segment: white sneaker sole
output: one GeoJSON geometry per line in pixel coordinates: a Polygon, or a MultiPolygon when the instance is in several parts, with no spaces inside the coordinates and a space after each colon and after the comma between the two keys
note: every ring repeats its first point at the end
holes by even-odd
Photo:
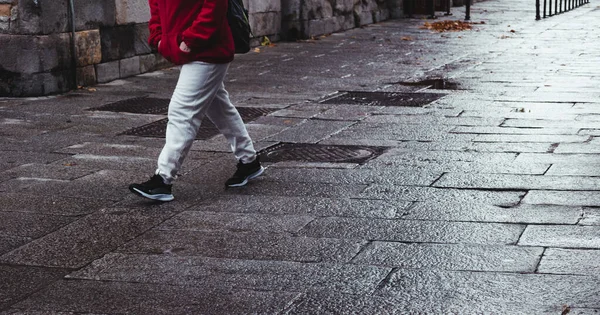
{"type": "Polygon", "coordinates": [[[257,177],[263,174],[265,169],[264,168],[262,165],[261,168],[257,171],[254,173],[250,175],[242,182],[238,184],[235,184],[229,185],[226,187],[240,187],[245,186],[248,182],[248,181],[257,177]]]}
{"type": "Polygon", "coordinates": [[[137,194],[141,196],[152,200],[163,201],[170,201],[174,200],[174,196],[171,194],[161,194],[151,195],[139,190],[140,189],[134,188],[133,189],[137,194]]]}

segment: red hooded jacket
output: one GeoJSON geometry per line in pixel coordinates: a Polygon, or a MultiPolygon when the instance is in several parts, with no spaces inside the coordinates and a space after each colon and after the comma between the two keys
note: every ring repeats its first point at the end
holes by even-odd
{"type": "Polygon", "coordinates": [[[234,45],[232,36],[226,16],[228,0],[149,0],[151,16],[149,23],[150,35],[148,41],[151,47],[157,47],[160,54],[173,63],[179,65],[195,61],[201,61],[209,63],[227,63],[232,61],[234,57],[234,45]],[[184,52],[179,47],[182,41],[190,48],[192,52],[184,52]],[[161,42],[158,48],[159,41],[161,42]]]}

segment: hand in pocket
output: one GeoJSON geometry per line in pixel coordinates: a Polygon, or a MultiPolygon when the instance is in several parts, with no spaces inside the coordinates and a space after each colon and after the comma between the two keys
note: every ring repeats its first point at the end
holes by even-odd
{"type": "Polygon", "coordinates": [[[185,44],[186,43],[182,41],[179,46],[180,50],[187,53],[191,52],[191,49],[185,44]]]}

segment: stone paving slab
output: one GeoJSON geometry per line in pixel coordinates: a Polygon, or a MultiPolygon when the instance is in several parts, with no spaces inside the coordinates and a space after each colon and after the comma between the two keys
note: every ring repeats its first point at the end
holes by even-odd
{"type": "Polygon", "coordinates": [[[369,244],[358,256],[353,259],[353,263],[370,265],[394,267],[404,269],[426,269],[472,271],[487,271],[510,272],[530,273],[535,271],[544,249],[539,247],[500,246],[496,245],[456,244],[415,244],[377,241],[369,244]]]}
{"type": "Polygon", "coordinates": [[[249,314],[274,314],[280,312],[299,297],[300,293],[279,291],[256,291],[244,289],[222,288],[212,288],[207,286],[193,287],[177,285],[154,284],[102,281],[72,280],[57,282],[15,305],[13,309],[1,314],[56,314],[123,314],[127,313],[144,314],[230,314],[234,313],[249,314]]]}
{"type": "Polygon", "coordinates": [[[33,267],[15,266],[0,264],[0,275],[3,280],[0,284],[0,309],[4,309],[8,306],[15,303],[24,298],[30,293],[43,288],[53,282],[61,278],[69,272],[64,269],[47,268],[33,267]]]}
{"type": "Polygon", "coordinates": [[[35,214],[24,212],[10,212],[0,211],[0,230],[2,234],[16,236],[32,238],[33,239],[41,237],[50,233],[76,220],[76,217],[56,216],[35,214]]]}
{"type": "Polygon", "coordinates": [[[600,207],[600,197],[596,191],[560,191],[538,190],[527,192],[527,194],[521,202],[529,204],[565,205],[570,206],[596,206],[600,207]]]}
{"type": "MultiPolygon", "coordinates": [[[[449,271],[407,270],[398,270],[390,278],[388,283],[376,292],[376,296],[394,299],[411,296],[413,305],[440,305],[439,299],[444,299],[441,305],[454,306],[478,305],[482,310],[502,308],[508,305],[521,305],[525,307],[537,306],[547,312],[551,310],[560,311],[563,305],[575,307],[598,309],[600,305],[600,289],[597,284],[599,279],[595,276],[546,275],[530,274],[492,273],[449,271]]],[[[469,308],[465,308],[464,312],[469,312],[469,308]]]]}
{"type": "Polygon", "coordinates": [[[99,168],[91,168],[78,166],[77,164],[67,162],[63,159],[52,163],[57,163],[52,165],[36,163],[26,164],[4,171],[1,175],[4,177],[13,178],[39,178],[63,180],[73,180],[85,176],[90,175],[100,170],[99,168]]]}
{"type": "Polygon", "coordinates": [[[348,185],[340,184],[316,183],[297,183],[286,181],[273,181],[263,180],[260,185],[250,185],[234,191],[226,191],[225,194],[236,194],[255,195],[259,194],[263,195],[272,196],[320,197],[343,198],[347,198],[354,197],[363,192],[368,185],[358,184],[352,184],[348,185]]]}
{"type": "Polygon", "coordinates": [[[579,275],[585,275],[596,276],[599,274],[600,268],[597,263],[600,258],[600,250],[588,250],[551,248],[545,249],[545,252],[538,268],[538,272],[552,274],[579,275]]]}
{"type": "Polygon", "coordinates": [[[559,176],[545,175],[541,176],[535,175],[523,175],[497,174],[486,176],[476,174],[446,173],[433,185],[436,187],[461,188],[491,189],[506,190],[560,190],[583,191],[591,191],[600,189],[600,178],[585,176],[559,176]]]}
{"type": "Polygon", "coordinates": [[[149,229],[173,215],[173,213],[158,210],[150,211],[131,210],[120,208],[114,208],[92,214],[74,222],[60,229],[10,252],[0,256],[0,263],[23,265],[69,268],[81,268],[93,260],[115,249],[124,242],[130,240],[145,230],[149,229]]]}
{"type": "Polygon", "coordinates": [[[574,224],[581,223],[582,218],[588,212],[595,213],[580,207],[559,206],[547,205],[533,205],[523,204],[513,207],[499,207],[488,203],[468,202],[444,201],[427,201],[419,202],[402,212],[402,219],[417,220],[461,221],[482,222],[513,223],[546,224],[574,224]]]}
{"type": "Polygon", "coordinates": [[[118,252],[130,254],[160,254],[180,256],[195,256],[255,260],[290,261],[309,263],[327,262],[332,263],[337,262],[341,263],[348,262],[366,245],[364,241],[324,238],[318,238],[300,237],[269,233],[208,231],[184,230],[162,230],[148,232],[118,249],[118,252]]]}
{"type": "Polygon", "coordinates": [[[211,286],[219,288],[257,289],[269,291],[319,291],[324,290],[338,292],[358,294],[370,294],[374,292],[377,286],[390,272],[392,268],[321,263],[315,264],[275,261],[239,260],[207,258],[164,255],[144,255],[120,254],[116,253],[107,255],[84,268],[67,276],[68,279],[114,281],[193,286],[211,286]]]}
{"type": "Polygon", "coordinates": [[[463,243],[486,244],[502,244],[509,245],[516,244],[525,227],[524,225],[514,224],[461,222],[429,221],[401,220],[366,219],[360,218],[341,218],[330,217],[316,219],[299,232],[299,235],[311,237],[319,237],[347,239],[354,239],[426,243],[463,243]]]}
{"type": "Polygon", "coordinates": [[[373,183],[393,185],[404,185],[429,186],[443,174],[440,172],[433,172],[426,170],[419,171],[414,169],[409,171],[391,168],[375,170],[363,169],[343,169],[329,170],[325,172],[321,169],[296,169],[270,168],[265,177],[269,180],[299,182],[311,182],[337,184],[368,184],[373,183]]]}
{"type": "Polygon", "coordinates": [[[583,143],[589,140],[589,136],[571,135],[514,135],[496,134],[494,135],[488,134],[486,135],[477,135],[473,141],[478,142],[536,142],[559,143],[583,143]]]}
{"type": "MultiPolygon", "coordinates": [[[[536,135],[536,139],[538,135],[576,135],[580,128],[573,127],[567,128],[514,128],[502,126],[501,127],[477,126],[458,126],[451,130],[452,133],[480,134],[503,135],[536,135]]],[[[538,142],[551,142],[549,141],[535,141],[538,142]]]]}
{"type": "Polygon", "coordinates": [[[11,235],[0,235],[0,255],[1,255],[12,250],[28,243],[32,241],[32,239],[28,237],[23,237],[11,235]]]}
{"type": "Polygon", "coordinates": [[[280,215],[266,214],[244,213],[232,213],[237,209],[224,209],[228,211],[220,212],[190,211],[181,212],[155,228],[159,230],[181,230],[204,231],[219,231],[223,230],[236,231],[247,231],[277,233],[295,233],[314,220],[314,216],[302,215],[280,215]]]}
{"type": "Polygon", "coordinates": [[[309,120],[296,126],[289,128],[268,138],[269,141],[275,141],[297,143],[315,143],[351,125],[354,122],[346,122],[323,120],[316,120],[309,120]]]}
{"type": "Polygon", "coordinates": [[[329,216],[344,217],[385,218],[394,218],[412,205],[412,202],[396,200],[395,201],[383,200],[340,198],[306,197],[280,196],[239,195],[232,195],[218,197],[189,208],[188,210],[193,210],[219,212],[228,212],[235,211],[239,213],[252,213],[276,215],[308,215],[318,217],[325,217],[329,216]],[[285,206],[293,203],[294,207],[287,207],[285,206]],[[239,207],[238,204],[243,204],[243,207],[239,207]]]}
{"type": "Polygon", "coordinates": [[[591,248],[600,249],[600,226],[579,226],[565,225],[543,226],[538,226],[530,225],[525,230],[519,241],[519,245],[528,246],[562,247],[565,248],[591,248]]]}
{"type": "Polygon", "coordinates": [[[9,193],[0,194],[0,211],[16,211],[37,214],[75,216],[88,214],[94,212],[111,203],[101,198],[96,199],[87,197],[65,197],[57,195],[43,196],[31,194],[9,193]]]}
{"type": "Polygon", "coordinates": [[[359,198],[372,199],[419,201],[424,201],[428,200],[432,201],[443,202],[451,201],[458,202],[473,202],[486,203],[501,206],[511,206],[517,204],[525,193],[516,191],[498,191],[476,190],[469,190],[446,188],[411,186],[399,186],[377,185],[373,184],[358,196],[359,198]]]}
{"type": "MultiPolygon", "coordinates": [[[[490,298],[490,301],[481,301],[474,303],[466,299],[456,299],[448,300],[447,295],[440,295],[436,297],[428,297],[427,288],[422,288],[423,292],[412,292],[394,297],[387,297],[341,294],[327,293],[309,293],[297,299],[289,310],[283,314],[309,314],[316,310],[321,314],[404,314],[408,313],[423,314],[453,314],[506,313],[518,315],[530,315],[562,313],[562,305],[552,305],[520,302],[516,303],[505,301],[498,302],[490,298]]],[[[570,314],[594,314],[598,310],[590,309],[581,309],[571,308],[570,314]]]]}
{"type": "Polygon", "coordinates": [[[571,164],[573,165],[590,164],[598,163],[598,160],[596,156],[591,154],[571,154],[529,153],[522,153],[513,161],[518,164],[523,163],[562,164],[571,164]]]}

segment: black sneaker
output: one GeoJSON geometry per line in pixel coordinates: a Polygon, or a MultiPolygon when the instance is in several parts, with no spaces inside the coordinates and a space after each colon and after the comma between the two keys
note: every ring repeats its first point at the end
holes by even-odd
{"type": "Polygon", "coordinates": [[[246,185],[248,182],[248,180],[255,178],[261,175],[264,171],[264,168],[261,166],[258,155],[255,160],[252,162],[245,164],[240,161],[237,165],[237,170],[233,176],[226,181],[225,186],[228,187],[240,187],[246,185]]]}
{"type": "Polygon", "coordinates": [[[147,181],[143,183],[137,184],[131,184],[128,189],[135,194],[149,199],[161,201],[170,201],[174,199],[174,197],[172,194],[172,185],[165,184],[161,176],[156,174],[147,181]]]}

